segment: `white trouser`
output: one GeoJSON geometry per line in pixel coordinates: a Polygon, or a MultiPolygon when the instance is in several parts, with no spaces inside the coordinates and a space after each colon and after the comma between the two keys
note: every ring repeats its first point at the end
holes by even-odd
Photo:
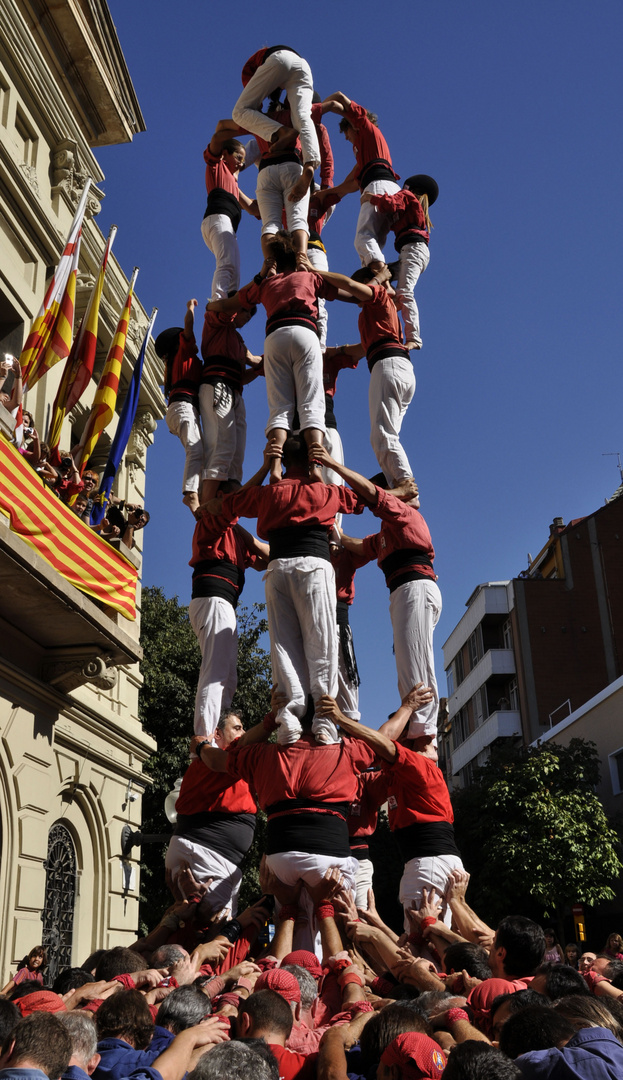
{"type": "Polygon", "coordinates": [[[286,227],[288,231],[301,230],[309,233],[308,220],[309,192],[300,200],[294,202],[289,200],[288,195],[302,174],[302,166],[294,162],[284,162],[264,167],[258,174],[256,196],[262,223],[262,235],[275,233],[283,228],[283,211],[286,215],[286,227]]]}
{"type": "Polygon", "coordinates": [[[372,888],[373,880],[373,872],[374,868],[371,860],[369,858],[358,860],[355,891],[355,902],[357,907],[368,911],[368,891],[372,888]]]}
{"type": "Polygon", "coordinates": [[[430,260],[430,253],[428,245],[422,241],[405,244],[400,250],[396,297],[396,305],[401,312],[405,330],[405,341],[421,345],[419,313],[417,304],[414,297],[414,290],[420,275],[426,270],[430,260]]]}
{"type": "Polygon", "coordinates": [[[226,214],[210,214],[203,219],[201,227],[202,236],[207,246],[216,258],[216,267],[212,282],[211,299],[225,299],[230,293],[238,290],[240,282],[240,259],[237,239],[231,219],[226,214]]]}
{"type": "Polygon", "coordinates": [[[199,492],[199,480],[203,463],[203,451],[202,438],[197,409],[189,402],[177,401],[170,404],[167,409],[166,418],[167,427],[171,433],[179,438],[185,450],[185,463],[182,488],[184,494],[188,492],[199,492]]]}
{"type": "MultiPolygon", "coordinates": [[[[366,266],[375,261],[385,262],[382,249],[385,245],[391,222],[391,217],[383,213],[370,203],[361,203],[357,224],[354,245],[363,265],[366,266]]],[[[373,195],[394,194],[400,190],[399,185],[393,181],[383,180],[376,180],[367,185],[362,193],[368,193],[373,195]]]]}
{"type": "MultiPolygon", "coordinates": [[[[326,347],[328,320],[328,316],[325,299],[319,296],[318,301],[318,331],[322,353],[325,352],[326,347]]],[[[324,251],[312,244],[308,248],[308,258],[314,269],[327,271],[329,269],[328,264],[327,256],[324,251]]]]}
{"type": "MultiPolygon", "coordinates": [[[[334,567],[323,558],[306,557],[272,559],[264,577],[271,650],[273,682],[288,699],[288,705],[278,711],[278,743],[287,744],[296,741],[302,732],[299,718],[306,713],[308,693],[316,701],[325,694],[335,697],[337,691],[338,643],[335,617],[336,603],[334,567]]],[[[331,721],[315,716],[312,728],[318,742],[337,742],[337,730],[331,721]]]]}
{"type": "Polygon", "coordinates": [[[311,70],[307,61],[287,49],[273,52],[255,72],[240,96],[231,114],[235,123],[270,143],[273,136],[282,125],[258,110],[264,100],[276,88],[285,88],[290,109],[292,126],[299,133],[304,163],[312,163],[316,169],[320,163],[320,153],[316,130],[311,118],[311,111],[313,92],[313,82],[311,70]]]}
{"type": "MultiPolygon", "coordinates": [[[[344,879],[344,887],[349,890],[354,890],[357,867],[357,862],[353,857],[343,858],[312,854],[296,851],[267,855],[267,865],[285,885],[295,885],[301,879],[313,886],[321,881],[328,869],[338,867],[344,879]]],[[[299,907],[307,918],[307,925],[295,924],[294,949],[303,949],[314,952],[322,960],[320,937],[316,929],[313,901],[304,888],[299,899],[299,907]]]]}
{"type": "Polygon", "coordinates": [[[404,417],[415,391],[415,377],[412,364],[407,358],[399,354],[394,357],[388,357],[377,361],[370,374],[369,393],[369,406],[371,426],[370,442],[380,467],[389,483],[394,486],[413,474],[407,455],[400,442],[399,435],[404,417]]]}
{"type": "Polygon", "coordinates": [[[434,664],[433,633],[442,609],[441,593],[435,581],[427,579],[418,579],[399,586],[390,596],[390,615],[392,624],[399,693],[401,700],[419,681],[433,690],[433,701],[413,713],[409,722],[408,737],[413,738],[424,735],[431,736],[436,743],[439,699],[434,664]]]}
{"type": "MultiPolygon", "coordinates": [[[[407,932],[410,928],[406,914],[407,910],[412,907],[419,907],[422,897],[422,889],[429,890],[434,887],[438,896],[443,900],[447,887],[449,877],[454,869],[464,870],[461,858],[450,854],[410,859],[405,865],[403,875],[400,882],[399,899],[405,911],[405,918],[404,927],[407,932]]],[[[441,918],[447,926],[451,926],[452,914],[450,907],[444,902],[441,918]]]]}
{"type": "Polygon", "coordinates": [[[350,681],[346,667],[339,638],[339,626],[338,629],[338,688],[336,697],[336,701],[342,713],[349,718],[358,721],[362,717],[358,706],[359,698],[359,690],[357,684],[350,681]]]}
{"type": "Polygon", "coordinates": [[[199,401],[201,416],[203,444],[203,478],[224,481],[230,478],[242,482],[244,456],[246,443],[246,411],[242,395],[234,391],[231,392],[231,406],[225,415],[221,417],[214,407],[215,386],[208,383],[199,385],[199,401]]]}
{"type": "Polygon", "coordinates": [[[228,917],[236,915],[238,897],[242,876],[241,869],[221,855],[193,841],[173,835],[169,843],[165,861],[165,868],[171,871],[174,881],[182,868],[182,864],[187,862],[195,878],[200,884],[212,877],[212,881],[207,894],[210,910],[217,911],[226,908],[228,917]]]}
{"type": "Polygon", "coordinates": [[[276,428],[291,429],[295,406],[298,411],[301,432],[314,427],[325,432],[325,405],[323,384],[322,355],[318,338],[314,331],[301,326],[285,326],[274,331],[265,338],[264,357],[266,385],[269,408],[269,418],[266,428],[266,434],[276,428]]]}
{"type": "MultiPolygon", "coordinates": [[[[342,464],[344,463],[344,455],[342,442],[337,428],[327,427],[324,434],[324,444],[328,452],[335,462],[342,464]]],[[[341,487],[344,483],[343,477],[329,468],[323,467],[322,472],[323,482],[327,484],[334,484],[341,487]]],[[[341,527],[342,517],[342,513],[337,513],[335,519],[335,524],[338,528],[341,527]]]]}
{"type": "Polygon", "coordinates": [[[237,627],[234,607],[226,600],[219,597],[200,597],[191,600],[189,607],[189,618],[201,649],[202,659],[195,702],[194,733],[206,737],[213,737],[222,709],[229,708],[237,685],[237,627]]]}

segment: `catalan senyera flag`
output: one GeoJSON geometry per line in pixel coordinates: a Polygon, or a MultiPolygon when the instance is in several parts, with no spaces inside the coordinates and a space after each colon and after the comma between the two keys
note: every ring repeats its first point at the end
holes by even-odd
{"type": "Polygon", "coordinates": [[[98,493],[94,498],[94,504],[91,511],[90,523],[94,526],[99,525],[105,515],[117,470],[129,438],[139,402],[141,376],[147,347],[157,312],[154,307],[133,372],[115,434],[101,481],[98,493]]]}
{"type": "Polygon", "coordinates": [[[0,512],[9,518],[11,531],[18,535],[68,582],[83,592],[112,607],[130,620],[135,619],[137,569],[120,553],[95,533],[49,490],[16,448],[0,435],[0,512]]]}
{"type": "Polygon", "coordinates": [[[91,180],[87,178],[66,245],[49,286],[39,313],[33,323],[19,359],[22,370],[22,377],[25,391],[32,388],[35,384],[54,364],[68,356],[72,341],[76,284],[83,219],[91,180]]]}
{"type": "Polygon", "coordinates": [[[73,453],[77,469],[82,473],[102,431],[108,426],[114,416],[131,309],[134,286],[138,273],[138,267],[134,269],[127,296],[95,395],[93,405],[78,447],[73,453]]]}
{"type": "Polygon", "coordinates": [[[101,261],[98,277],[90,296],[87,308],[71,347],[53,407],[53,414],[48,433],[47,442],[53,452],[59,445],[64,418],[80,398],[90,381],[93,371],[96,353],[99,310],[108,260],[117,230],[116,226],[112,225],[101,261]]]}

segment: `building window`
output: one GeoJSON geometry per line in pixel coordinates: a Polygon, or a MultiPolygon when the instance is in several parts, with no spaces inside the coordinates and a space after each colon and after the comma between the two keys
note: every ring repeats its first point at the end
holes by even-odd
{"type": "Polygon", "coordinates": [[[483,655],[481,628],[478,626],[474,632],[470,636],[468,640],[468,645],[469,665],[470,671],[473,670],[483,655]]]}
{"type": "Polygon", "coordinates": [[[618,795],[623,793],[623,748],[609,755],[609,760],[611,779],[613,794],[618,795]]]}
{"type": "Polygon", "coordinates": [[[512,650],[513,646],[511,620],[507,619],[504,623],[502,629],[503,648],[505,649],[512,650]]]}
{"type": "Polygon", "coordinates": [[[469,734],[469,721],[468,710],[465,705],[453,719],[452,726],[453,748],[456,749],[466,740],[469,734]]]}
{"type": "Polygon", "coordinates": [[[516,677],[509,682],[509,697],[511,710],[515,711],[519,711],[519,702],[518,683],[516,677]]]}
{"type": "Polygon", "coordinates": [[[24,164],[33,168],[36,166],[38,138],[28,122],[19,108],[16,113],[16,131],[21,146],[22,158],[24,164]]]}
{"type": "Polygon", "coordinates": [[[6,128],[8,120],[9,96],[9,87],[0,74],[0,123],[6,128]]]}
{"type": "Polygon", "coordinates": [[[485,718],[485,712],[483,704],[483,689],[481,686],[472,697],[473,707],[474,727],[477,728],[482,724],[485,718]]]}
{"type": "Polygon", "coordinates": [[[452,665],[446,670],[447,688],[448,697],[451,697],[454,693],[455,688],[454,685],[454,674],[453,670],[452,665]]]}
{"type": "Polygon", "coordinates": [[[48,960],[46,975],[47,984],[51,985],[60,971],[71,967],[74,912],[76,888],[76,857],[72,836],[63,824],[54,824],[49,832],[47,859],[45,863],[46,877],[44,907],[42,914],[43,929],[42,936],[42,943],[46,949],[48,960]]]}
{"type": "Polygon", "coordinates": [[[458,687],[462,682],[464,678],[464,673],[463,654],[461,650],[455,658],[453,662],[453,666],[455,677],[456,686],[458,687]]]}

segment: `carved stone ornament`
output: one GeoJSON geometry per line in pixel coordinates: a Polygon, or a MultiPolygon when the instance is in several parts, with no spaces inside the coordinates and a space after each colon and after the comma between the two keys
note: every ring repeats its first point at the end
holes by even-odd
{"type": "MultiPolygon", "coordinates": [[[[77,207],[88,176],[87,169],[81,159],[77,143],[71,139],[67,139],[60,142],[51,153],[51,176],[52,184],[51,191],[53,196],[63,195],[74,209],[77,207]]],[[[99,189],[92,183],[84,213],[87,218],[96,216],[101,208],[101,200],[104,196],[104,192],[99,189]]]]}
{"type": "Polygon", "coordinates": [[[116,686],[118,679],[118,669],[100,657],[84,654],[44,661],[42,665],[42,677],[50,684],[63,693],[68,693],[80,686],[90,682],[102,690],[111,690],[116,686]]]}
{"type": "Polygon", "coordinates": [[[127,448],[128,467],[133,461],[140,465],[144,463],[146,451],[153,441],[152,437],[157,427],[157,422],[152,412],[147,408],[142,408],[137,411],[127,448]]]}
{"type": "Polygon", "coordinates": [[[26,178],[29,185],[38,196],[39,194],[39,188],[36,173],[36,169],[35,167],[24,162],[20,162],[20,167],[26,178]]]}

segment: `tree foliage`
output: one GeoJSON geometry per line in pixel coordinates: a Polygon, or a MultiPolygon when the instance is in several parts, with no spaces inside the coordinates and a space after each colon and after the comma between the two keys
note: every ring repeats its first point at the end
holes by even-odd
{"type": "Polygon", "coordinates": [[[619,841],[594,790],[599,780],[599,761],[595,743],[573,738],[567,748],[550,742],[544,746],[495,750],[489,762],[479,770],[472,785],[455,796],[455,829],[466,866],[473,873],[470,900],[477,910],[494,922],[501,916],[533,905],[547,915],[561,914],[564,906],[578,901],[590,905],[615,897],[612,885],[623,869],[619,856],[619,841]]]}
{"type": "MultiPolygon", "coordinates": [[[[164,800],[178,777],[182,776],[189,763],[188,750],[193,731],[194,700],[201,660],[200,650],[188,617],[188,608],[179,604],[177,597],[167,598],[160,587],[147,587],[142,590],[141,625],[141,643],[144,653],[141,669],[143,684],[139,700],[139,716],[146,731],[157,741],[158,749],[145,763],[145,772],[151,780],[143,799],[143,832],[169,835],[171,827],[164,812],[164,800]]],[[[269,656],[260,643],[268,625],[262,614],[264,606],[256,604],[250,609],[238,608],[238,688],[231,707],[241,711],[245,728],[261,721],[269,707],[271,678],[269,656]]],[[[172,900],[164,881],[164,859],[166,844],[157,843],[142,846],[141,917],[143,924],[151,928],[172,900]]],[[[250,888],[254,888],[256,874],[250,852],[248,856],[250,888]]]]}

